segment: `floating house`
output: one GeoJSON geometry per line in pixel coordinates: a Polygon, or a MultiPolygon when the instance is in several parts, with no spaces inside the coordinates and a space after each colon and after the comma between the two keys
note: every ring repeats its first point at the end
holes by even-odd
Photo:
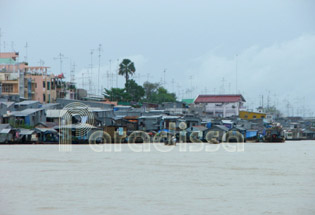
{"type": "Polygon", "coordinates": [[[43,109],[26,109],[22,111],[15,111],[10,113],[7,117],[8,117],[8,121],[16,126],[20,126],[24,125],[31,126],[33,127],[42,122],[46,122],[46,117],[45,110],[43,109]]]}
{"type": "Polygon", "coordinates": [[[142,116],[138,118],[138,126],[139,130],[148,131],[158,131],[162,129],[162,123],[161,125],[162,119],[162,115],[155,115],[151,116],[142,116]]]}

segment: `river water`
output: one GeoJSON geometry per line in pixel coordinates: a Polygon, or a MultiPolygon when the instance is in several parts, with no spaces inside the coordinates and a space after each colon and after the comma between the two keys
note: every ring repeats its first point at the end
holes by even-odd
{"type": "Polygon", "coordinates": [[[228,152],[229,147],[211,145],[212,152],[201,147],[197,150],[189,150],[181,145],[171,148],[163,146],[158,150],[151,145],[148,152],[137,152],[126,144],[119,150],[96,152],[88,145],[78,145],[72,146],[72,152],[60,152],[57,145],[0,145],[0,215],[29,215],[100,214],[137,214],[142,215],[155,214],[159,215],[168,214],[279,214],[315,214],[315,141],[300,141],[273,144],[259,143],[245,143],[243,152],[228,152]],[[167,149],[170,152],[160,152],[167,149]]]}

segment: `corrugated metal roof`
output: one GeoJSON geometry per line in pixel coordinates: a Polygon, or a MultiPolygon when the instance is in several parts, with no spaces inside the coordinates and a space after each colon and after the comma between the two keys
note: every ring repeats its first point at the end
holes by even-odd
{"type": "Polygon", "coordinates": [[[54,129],[50,128],[35,128],[35,130],[45,133],[46,132],[52,133],[56,133],[58,132],[54,129]]]}
{"type": "Polygon", "coordinates": [[[20,130],[19,134],[22,135],[31,135],[36,132],[34,131],[36,130],[25,129],[20,129],[20,130]]]}
{"type": "Polygon", "coordinates": [[[36,112],[43,110],[44,109],[26,109],[22,111],[15,111],[11,113],[11,115],[16,116],[27,116],[36,112]]]}
{"type": "Polygon", "coordinates": [[[194,101],[194,99],[182,99],[182,103],[183,102],[187,104],[192,104],[194,101]]]}
{"type": "Polygon", "coordinates": [[[16,61],[15,61],[11,58],[0,58],[0,64],[4,64],[5,66],[5,64],[12,65],[16,63],[16,61]]]}
{"type": "Polygon", "coordinates": [[[10,127],[9,129],[2,129],[0,132],[2,134],[7,134],[11,131],[10,127]]]}
{"type": "Polygon", "coordinates": [[[234,102],[238,102],[242,101],[245,102],[245,100],[243,96],[241,95],[200,95],[195,99],[195,103],[223,103],[234,102]]]}
{"type": "Polygon", "coordinates": [[[16,103],[16,105],[28,105],[32,104],[39,103],[39,101],[27,100],[25,101],[21,101],[23,102],[16,103]]]}
{"type": "Polygon", "coordinates": [[[138,118],[140,119],[153,119],[162,117],[162,115],[154,115],[152,116],[142,116],[138,118]]]}
{"type": "Polygon", "coordinates": [[[0,130],[4,129],[11,128],[10,124],[0,124],[0,130]]]}
{"type": "Polygon", "coordinates": [[[63,110],[59,110],[49,109],[50,110],[46,110],[46,117],[49,118],[60,118],[61,115],[59,114],[64,114],[66,113],[65,109],[63,112],[63,110]]]}

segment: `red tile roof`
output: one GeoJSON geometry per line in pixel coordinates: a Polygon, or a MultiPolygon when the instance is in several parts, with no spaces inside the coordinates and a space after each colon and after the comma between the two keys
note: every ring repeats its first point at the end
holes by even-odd
{"type": "Polygon", "coordinates": [[[17,52],[1,52],[0,54],[0,58],[12,58],[13,60],[17,60],[16,59],[19,55],[19,53],[17,52]]]}
{"type": "Polygon", "coordinates": [[[238,102],[240,101],[245,102],[245,100],[243,96],[241,95],[200,95],[195,99],[194,103],[225,103],[234,102],[238,102]]]}

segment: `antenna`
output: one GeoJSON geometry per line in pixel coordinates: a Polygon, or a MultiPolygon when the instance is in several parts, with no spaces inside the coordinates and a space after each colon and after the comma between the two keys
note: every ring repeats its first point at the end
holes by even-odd
{"type": "Polygon", "coordinates": [[[40,58],[39,62],[38,62],[41,67],[44,66],[45,62],[41,59],[40,58]]]}
{"type": "Polygon", "coordinates": [[[93,55],[94,51],[92,48],[90,52],[91,58],[90,72],[89,77],[89,92],[91,95],[92,87],[92,80],[91,79],[93,75],[93,55]]]}
{"type": "Polygon", "coordinates": [[[119,59],[117,59],[117,66],[116,79],[116,88],[118,88],[118,80],[119,66],[119,59]]]}
{"type": "Polygon", "coordinates": [[[222,79],[221,92],[219,93],[225,94],[225,80],[223,77],[222,79]]]}
{"type": "Polygon", "coordinates": [[[111,58],[109,61],[109,70],[107,70],[107,88],[110,89],[111,88],[110,85],[110,79],[111,65],[111,58]]]}
{"type": "Polygon", "coordinates": [[[100,43],[98,48],[99,56],[98,54],[99,59],[98,72],[98,94],[100,94],[100,68],[101,56],[102,46],[100,43]]]}
{"type": "Polygon", "coordinates": [[[26,53],[25,57],[24,58],[26,63],[28,60],[28,48],[29,46],[27,41],[25,47],[24,45],[26,53]]]}
{"type": "Polygon", "coordinates": [[[14,47],[14,41],[11,41],[11,51],[14,52],[15,52],[14,47]]]}
{"type": "Polygon", "coordinates": [[[73,83],[75,82],[75,71],[76,65],[77,64],[73,63],[72,68],[70,74],[70,82],[73,83]]]}
{"type": "Polygon", "coordinates": [[[235,66],[236,80],[235,78],[236,84],[236,92],[235,92],[237,95],[238,91],[238,54],[236,54],[235,62],[235,66]]]}
{"type": "Polygon", "coordinates": [[[1,45],[2,33],[2,29],[0,27],[0,58],[1,56],[1,45]]]}
{"type": "Polygon", "coordinates": [[[164,74],[164,83],[163,84],[166,89],[166,70],[165,68],[163,72],[164,74]]]}
{"type": "Polygon", "coordinates": [[[191,76],[189,77],[190,81],[190,86],[191,84],[190,89],[190,96],[192,99],[193,87],[193,76],[191,76]]]}
{"type": "Polygon", "coordinates": [[[54,60],[59,60],[60,62],[60,74],[62,74],[62,68],[63,60],[68,58],[66,57],[61,53],[59,53],[58,57],[55,57],[54,60]]]}

